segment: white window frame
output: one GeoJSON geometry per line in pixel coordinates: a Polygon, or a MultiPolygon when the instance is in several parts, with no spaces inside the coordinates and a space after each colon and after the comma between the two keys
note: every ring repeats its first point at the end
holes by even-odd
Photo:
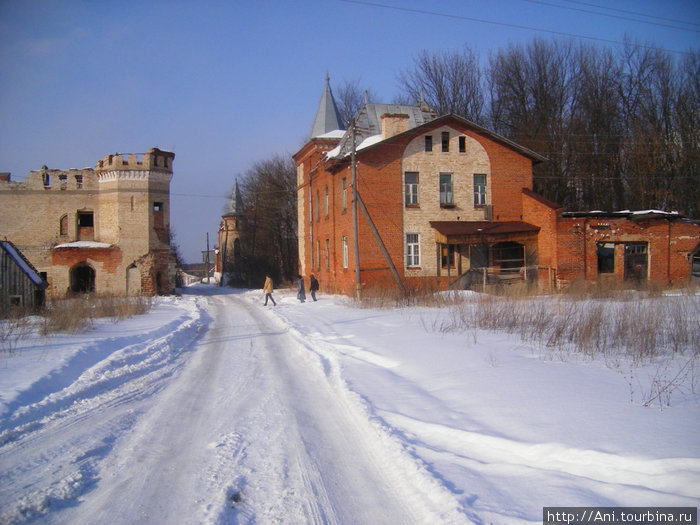
{"type": "Polygon", "coordinates": [[[441,172],[439,175],[439,184],[440,202],[440,206],[450,207],[454,205],[454,178],[453,173],[441,172]],[[449,187],[448,189],[447,184],[442,181],[443,177],[449,177],[449,187]]]}
{"type": "Polygon", "coordinates": [[[406,247],[406,268],[415,268],[420,267],[420,233],[406,233],[405,239],[406,247]]]}
{"type": "Polygon", "coordinates": [[[342,252],[343,264],[343,268],[346,269],[349,267],[348,248],[348,240],[347,236],[343,236],[342,239],[342,252]]]}
{"type": "Polygon", "coordinates": [[[473,174],[474,196],[474,206],[485,206],[487,203],[487,174],[473,174]],[[483,177],[483,184],[477,182],[477,177],[483,177]]]}
{"type": "Polygon", "coordinates": [[[419,206],[419,172],[406,172],[404,175],[404,191],[405,197],[404,201],[406,206],[419,206]],[[415,182],[408,183],[408,175],[415,175],[415,182]]]}

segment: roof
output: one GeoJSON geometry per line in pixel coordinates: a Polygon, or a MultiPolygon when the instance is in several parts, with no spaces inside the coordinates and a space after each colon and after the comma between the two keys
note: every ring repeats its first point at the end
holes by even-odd
{"type": "Polygon", "coordinates": [[[32,282],[36,286],[41,289],[45,289],[48,285],[39,275],[37,271],[33,266],[15,246],[10,241],[0,241],[0,246],[17,265],[22,271],[32,282]]]}
{"type": "MultiPolygon", "coordinates": [[[[356,149],[363,149],[383,141],[382,136],[382,115],[388,114],[395,115],[401,114],[408,115],[408,130],[415,128],[435,120],[437,114],[424,103],[414,106],[409,105],[365,103],[355,118],[356,129],[355,134],[356,149]]],[[[337,148],[328,153],[328,157],[341,157],[349,154],[352,148],[351,139],[352,135],[351,130],[347,130],[341,140],[337,148]]]]}
{"type": "Polygon", "coordinates": [[[335,130],[344,129],[339,112],[330,87],[329,78],[327,73],[324,87],[315,118],[312,125],[309,137],[311,139],[319,137],[335,130]]]}
{"type": "Polygon", "coordinates": [[[571,211],[562,213],[562,217],[579,217],[602,218],[625,218],[633,220],[660,219],[681,219],[685,217],[677,211],[665,212],[667,211],[649,209],[651,210],[642,210],[632,211],[628,210],[612,212],[598,210],[588,211],[571,211]]]}
{"type": "Polygon", "coordinates": [[[234,188],[232,192],[231,198],[226,213],[224,213],[223,217],[227,217],[244,216],[244,209],[241,194],[239,190],[237,180],[234,183],[234,188]]]}
{"type": "Polygon", "coordinates": [[[430,226],[440,233],[446,236],[485,235],[539,232],[539,227],[528,223],[516,221],[495,222],[485,221],[430,221],[430,226]]]}
{"type": "MultiPolygon", "coordinates": [[[[455,120],[463,126],[502,144],[511,149],[529,158],[536,163],[547,161],[545,157],[498,134],[455,114],[445,115],[438,117],[426,104],[422,103],[418,106],[391,105],[385,104],[366,104],[357,116],[356,143],[356,150],[367,149],[397,138],[412,134],[417,134],[424,131],[420,128],[429,126],[436,127],[450,120],[455,120]],[[409,114],[409,121],[408,130],[383,140],[381,133],[381,115],[386,114],[409,114]]],[[[337,147],[327,153],[327,158],[342,158],[348,156],[351,150],[351,133],[348,129],[337,147]]]]}

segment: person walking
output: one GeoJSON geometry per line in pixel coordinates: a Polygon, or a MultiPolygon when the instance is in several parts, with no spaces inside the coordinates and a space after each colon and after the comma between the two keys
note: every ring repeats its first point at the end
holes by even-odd
{"type": "Polygon", "coordinates": [[[266,275],[265,284],[264,282],[263,290],[265,293],[265,301],[264,306],[267,306],[268,300],[269,299],[271,300],[274,306],[276,306],[276,302],[272,296],[273,288],[273,283],[270,275],[266,275]]]}
{"type": "Polygon", "coordinates": [[[310,288],[311,296],[314,302],[317,301],[316,295],[316,291],[320,290],[319,289],[319,283],[317,279],[315,278],[314,274],[310,274],[310,288]]]}
{"type": "Polygon", "coordinates": [[[297,282],[298,286],[298,290],[297,297],[301,303],[304,303],[306,298],[305,291],[305,287],[303,277],[300,275],[298,275],[298,280],[297,282]]]}

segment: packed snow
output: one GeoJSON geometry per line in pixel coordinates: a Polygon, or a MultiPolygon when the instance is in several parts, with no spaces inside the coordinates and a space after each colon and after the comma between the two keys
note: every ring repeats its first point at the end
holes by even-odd
{"type": "MultiPolygon", "coordinates": [[[[0,523],[183,523],[522,524],[541,522],[543,506],[698,506],[700,493],[700,399],[695,371],[674,390],[671,404],[644,406],[645,378],[658,378],[658,363],[627,363],[546,351],[523,342],[517,334],[481,330],[453,331],[443,329],[451,307],[365,308],[344,297],[320,294],[318,302],[299,303],[291,290],[275,291],[277,306],[264,307],[262,291],[239,291],[212,285],[196,285],[183,290],[181,296],[160,298],[150,313],[117,322],[102,319],[86,332],[40,336],[34,331],[0,354],[0,523]]],[[[700,313],[700,295],[693,302],[700,313]]]]}

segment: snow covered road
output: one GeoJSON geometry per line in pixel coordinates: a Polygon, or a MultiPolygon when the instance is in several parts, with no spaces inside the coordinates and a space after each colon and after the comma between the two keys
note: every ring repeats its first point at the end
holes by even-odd
{"type": "MultiPolygon", "coordinates": [[[[700,386],[695,373],[673,390],[673,402],[662,410],[641,405],[651,383],[665,380],[673,367],[688,361],[690,353],[673,353],[668,359],[642,364],[544,353],[503,332],[445,330],[453,313],[449,307],[363,308],[344,297],[322,295],[320,301],[300,304],[289,290],[276,291],[277,307],[262,307],[262,293],[200,285],[187,289],[182,297],[163,297],[149,314],[117,322],[102,320],[83,333],[24,338],[13,354],[0,353],[0,523],[300,524],[475,524],[524,525],[541,522],[543,506],[697,506],[700,501],[700,386]]],[[[681,297],[690,312],[700,312],[700,296],[681,297]]]]}
{"type": "MultiPolygon", "coordinates": [[[[142,350],[121,358],[133,368],[110,386],[89,379],[86,390],[69,384],[68,388],[79,392],[71,398],[62,389],[33,405],[16,408],[9,420],[20,424],[3,426],[6,445],[0,449],[0,466],[9,473],[9,482],[0,492],[1,502],[20,501],[2,516],[12,522],[41,516],[43,522],[56,523],[422,523],[465,522],[452,495],[437,485],[400,446],[368,418],[359,399],[351,399],[338,377],[318,355],[307,352],[303,342],[273,315],[230,291],[208,287],[203,311],[213,319],[201,339],[195,340],[197,322],[175,330],[180,336],[161,365],[146,366],[148,349],[163,343],[162,337],[141,344],[142,350]],[[62,410],[41,408],[53,397],[67,397],[62,410]],[[37,412],[34,419],[18,413],[37,412]]],[[[119,357],[112,353],[81,375],[92,378],[115,368],[119,357]]]]}

